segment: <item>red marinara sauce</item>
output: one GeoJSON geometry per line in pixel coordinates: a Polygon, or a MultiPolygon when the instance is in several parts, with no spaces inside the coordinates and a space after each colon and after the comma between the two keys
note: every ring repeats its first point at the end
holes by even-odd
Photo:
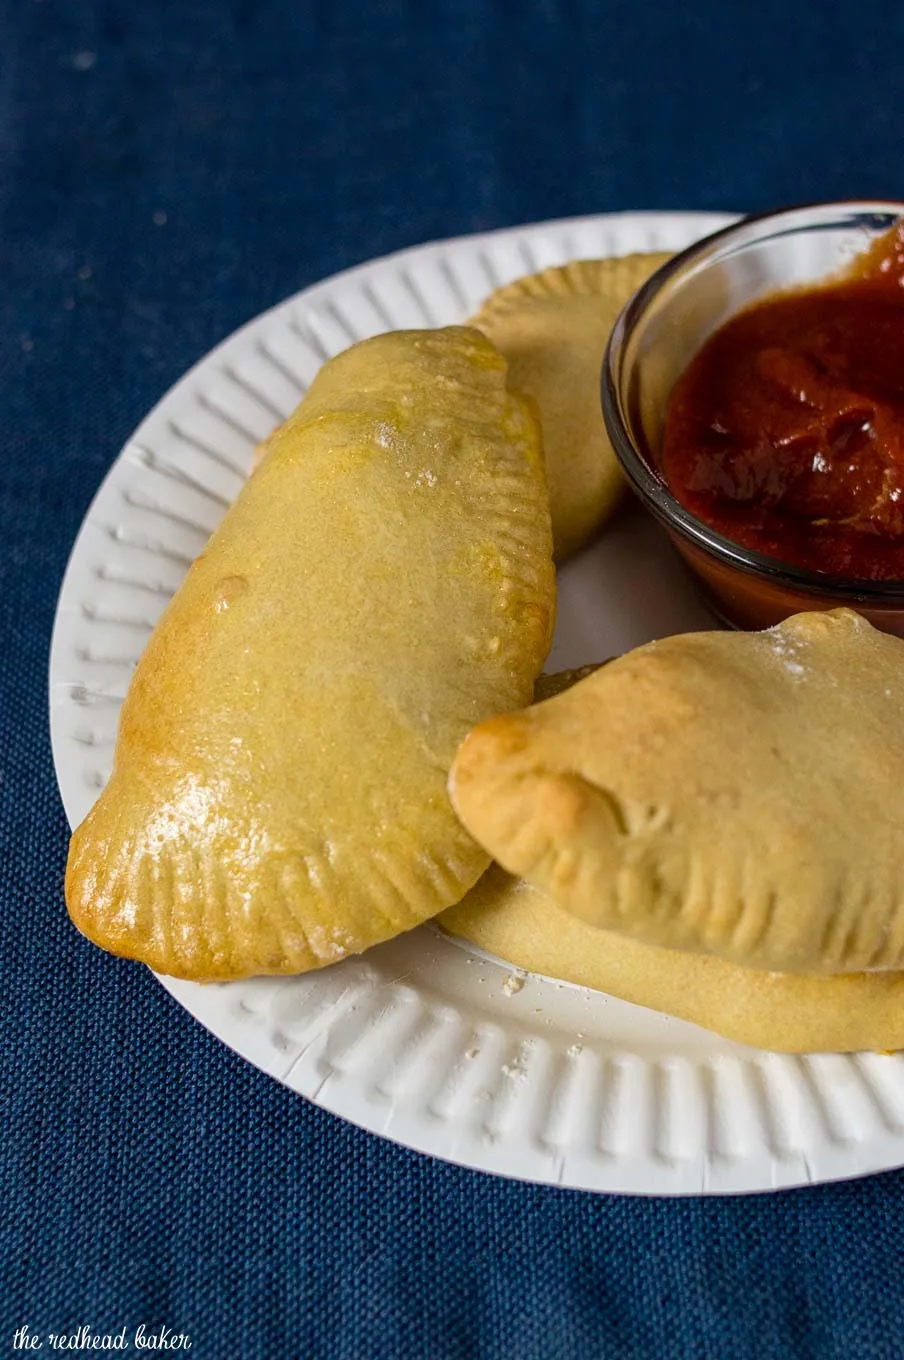
{"type": "Polygon", "coordinates": [[[735,542],[792,565],[841,576],[873,580],[904,580],[904,222],[880,239],[842,276],[816,287],[775,294],[738,313],[714,333],[681,376],[669,401],[659,470],[678,501],[701,520],[735,542]]]}

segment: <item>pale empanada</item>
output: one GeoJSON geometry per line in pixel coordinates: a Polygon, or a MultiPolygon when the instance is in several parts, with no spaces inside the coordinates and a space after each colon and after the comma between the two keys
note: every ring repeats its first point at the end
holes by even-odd
{"type": "Polygon", "coordinates": [[[554,604],[551,533],[538,426],[527,405],[507,389],[505,363],[479,331],[459,327],[384,335],[356,346],[324,366],[298,411],[271,440],[268,453],[168,606],[139,664],[123,709],[112,779],[72,842],[66,882],[68,907],[78,927],[102,946],[177,976],[211,979],[310,970],[407,929],[460,898],[489,860],[460,826],[445,791],[454,748],[474,722],[527,701],[550,641],[554,604]]]}
{"type": "Polygon", "coordinates": [[[556,556],[560,562],[580,548],[615,508],[625,483],[606,432],[600,405],[601,366],[606,342],[620,311],[643,282],[669,258],[668,254],[652,253],[574,262],[516,280],[492,293],[473,320],[508,360],[512,385],[535,399],[541,414],[556,556]]]}
{"type": "Polygon", "coordinates": [[[596,989],[616,997],[691,1021],[733,1040],[766,1049],[788,1052],[891,1050],[904,1048],[904,972],[851,973],[837,976],[792,974],[751,969],[717,958],[657,947],[587,925],[530,885],[493,865],[461,902],[437,916],[437,923],[451,934],[465,938],[515,966],[596,989]]]}
{"type": "Polygon", "coordinates": [[[753,967],[794,972],[844,972],[904,968],[904,641],[879,632],[851,610],[798,615],[763,633],[702,633],[671,637],[631,652],[545,704],[485,723],[466,739],[453,765],[451,796],[465,824],[495,858],[589,923],[667,947],[707,952],[753,967]]]}

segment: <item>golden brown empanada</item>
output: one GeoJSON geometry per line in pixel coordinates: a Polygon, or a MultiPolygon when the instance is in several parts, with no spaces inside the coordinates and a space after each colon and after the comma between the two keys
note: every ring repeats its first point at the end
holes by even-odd
{"type": "Polygon", "coordinates": [[[455,747],[476,721],[527,701],[549,644],[555,606],[550,525],[538,426],[527,405],[507,389],[505,363],[479,331],[458,327],[437,331],[397,332],[361,343],[324,366],[295,415],[272,437],[268,452],[161,618],[135,673],[122,713],[113,776],[97,804],[72,838],[66,885],[68,909],[79,928],[104,947],[180,977],[218,979],[313,969],[408,929],[462,896],[489,862],[455,817],[445,789],[455,747]]]}
{"type": "Polygon", "coordinates": [[[606,432],[600,405],[601,366],[606,343],[618,314],[643,282],[669,258],[668,254],[652,253],[574,262],[519,279],[495,291],[472,320],[494,342],[509,364],[512,385],[535,399],[540,408],[557,560],[562,561],[582,546],[615,508],[625,483],[606,432]]]}
{"type": "Polygon", "coordinates": [[[904,641],[877,631],[851,610],[797,615],[771,630],[753,634],[717,632],[674,636],[629,653],[545,704],[485,723],[466,739],[454,763],[451,786],[454,803],[465,824],[494,857],[586,922],[665,947],[707,952],[753,967],[794,972],[846,972],[904,968],[904,641]]]}
{"type": "Polygon", "coordinates": [[[441,913],[436,922],[453,935],[463,937],[520,968],[569,981],[688,1020],[738,1042],[784,1052],[849,1052],[867,1049],[890,1050],[904,1048],[904,972],[851,973],[837,976],[792,974],[751,969],[717,958],[657,947],[591,926],[565,911],[537,889],[494,864],[460,903],[441,913]]]}

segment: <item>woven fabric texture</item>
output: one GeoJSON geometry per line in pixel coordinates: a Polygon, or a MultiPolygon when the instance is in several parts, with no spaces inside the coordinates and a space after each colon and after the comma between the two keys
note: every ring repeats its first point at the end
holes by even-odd
{"type": "Polygon", "coordinates": [[[12,1355],[16,1328],[44,1337],[89,1325],[96,1334],[163,1325],[189,1335],[196,1360],[567,1358],[901,1357],[904,1353],[904,1175],[770,1196],[681,1202],[593,1196],[494,1180],[403,1151],[323,1113],[245,1065],[185,1016],[144,969],[103,956],[68,925],[61,893],[67,836],[48,747],[45,673],[55,600],[70,545],[93,492],[130,431],[172,380],[235,326],[302,286],[360,260],[427,239],[547,217],[629,208],[754,209],[811,198],[895,195],[902,175],[900,62],[904,9],[898,4],[589,0],[0,0],[0,640],[0,1356],[12,1355]]]}

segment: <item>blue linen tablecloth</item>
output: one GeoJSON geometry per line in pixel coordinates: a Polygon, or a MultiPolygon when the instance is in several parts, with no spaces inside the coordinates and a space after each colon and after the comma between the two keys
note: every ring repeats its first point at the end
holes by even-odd
{"type": "Polygon", "coordinates": [[[68,832],[54,782],[47,731],[45,673],[54,602],[68,551],[90,497],[133,426],[181,371],[238,324],[305,284],[365,258],[431,238],[550,217],[627,208],[755,209],[813,198],[904,195],[900,75],[904,10],[898,3],[626,3],[610,0],[390,0],[369,5],[326,0],[1,0],[0,5],[0,435],[0,1110],[0,1356],[13,1355],[16,1329],[44,1338],[88,1325],[96,1335],[166,1327],[189,1336],[198,1360],[562,1357],[904,1357],[904,1175],[747,1199],[671,1201],[594,1196],[495,1180],[395,1148],[320,1111],[247,1066],[187,1018],[144,969],[101,955],[68,925],[61,890],[68,832]]]}

